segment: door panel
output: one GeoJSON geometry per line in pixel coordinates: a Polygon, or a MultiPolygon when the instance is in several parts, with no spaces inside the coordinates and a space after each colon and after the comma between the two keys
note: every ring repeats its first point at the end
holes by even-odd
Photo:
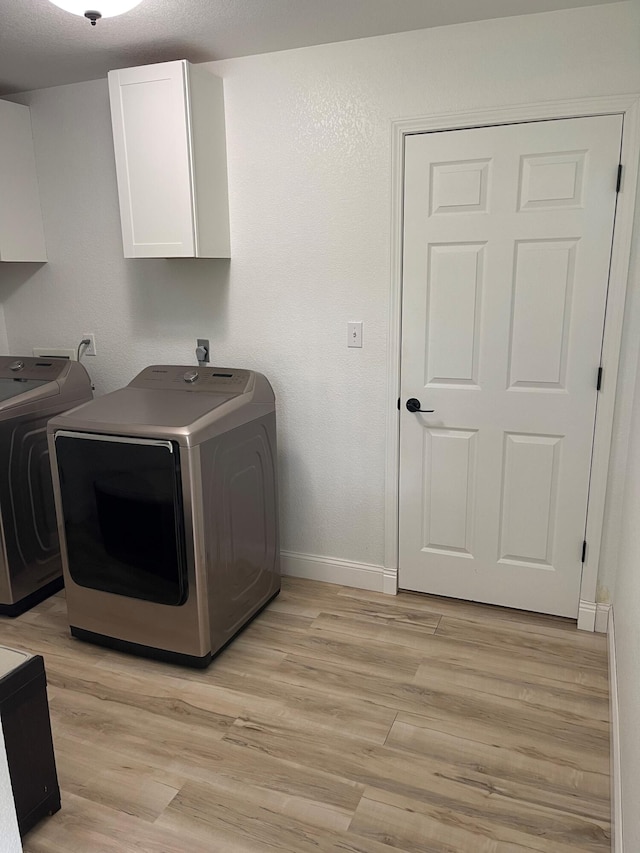
{"type": "Polygon", "coordinates": [[[423,543],[425,549],[470,555],[475,482],[475,464],[476,432],[464,430],[425,429],[424,434],[425,445],[423,454],[424,468],[425,499],[423,504],[425,509],[423,543]]]}
{"type": "Polygon", "coordinates": [[[565,391],[566,365],[577,241],[524,241],[516,243],[512,297],[513,315],[510,335],[509,388],[554,388],[565,391]],[[540,281],[546,282],[544,299],[540,299],[540,281]]]}
{"type": "Polygon", "coordinates": [[[480,327],[480,312],[484,244],[430,245],[428,264],[428,287],[425,385],[477,385],[480,327]]]}
{"type": "Polygon", "coordinates": [[[553,566],[553,538],[560,452],[562,439],[558,437],[546,436],[506,434],[501,495],[501,527],[499,557],[500,561],[521,564],[526,562],[553,566]]]}
{"type": "Polygon", "coordinates": [[[404,227],[400,476],[400,587],[568,616],[577,616],[596,401],[596,381],[601,349],[616,198],[615,185],[622,133],[621,116],[604,116],[415,135],[406,138],[404,227]],[[433,414],[407,412],[404,402],[414,396],[433,414]]]}

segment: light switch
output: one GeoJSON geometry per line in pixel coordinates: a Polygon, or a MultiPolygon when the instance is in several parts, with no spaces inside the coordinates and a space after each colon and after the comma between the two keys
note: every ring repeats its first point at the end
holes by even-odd
{"type": "Polygon", "coordinates": [[[348,347],[353,347],[362,348],[362,327],[363,325],[361,321],[350,321],[348,324],[348,347]]]}

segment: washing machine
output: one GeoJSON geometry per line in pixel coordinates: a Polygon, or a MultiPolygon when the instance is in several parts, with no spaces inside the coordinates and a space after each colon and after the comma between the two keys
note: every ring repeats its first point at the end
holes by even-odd
{"type": "Polygon", "coordinates": [[[46,425],[49,418],[92,398],[91,382],[85,369],[80,363],[64,359],[0,356],[0,615],[16,616],[38,603],[62,587],[63,581],[47,442],[46,425]]]}
{"type": "Polygon", "coordinates": [[[269,381],[260,373],[244,369],[155,365],[143,369],[127,386],[49,421],[48,434],[71,634],[81,639],[138,654],[203,668],[280,590],[275,398],[269,381]]]}

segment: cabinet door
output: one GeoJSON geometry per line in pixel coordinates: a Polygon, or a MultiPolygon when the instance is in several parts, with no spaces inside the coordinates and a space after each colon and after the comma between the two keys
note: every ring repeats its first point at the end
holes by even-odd
{"type": "Polygon", "coordinates": [[[27,106],[0,100],[0,261],[35,262],[47,260],[36,171],[30,112],[27,106]]]}
{"type": "Polygon", "coordinates": [[[186,61],[176,61],[109,72],[109,85],[124,253],[129,258],[156,257],[186,257],[194,255],[194,212],[186,61]]]}

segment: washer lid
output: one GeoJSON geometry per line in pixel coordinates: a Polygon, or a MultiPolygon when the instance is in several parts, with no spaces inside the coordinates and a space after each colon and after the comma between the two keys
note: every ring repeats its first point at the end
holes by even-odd
{"type": "Polygon", "coordinates": [[[60,386],[58,381],[63,374],[68,372],[69,364],[68,360],[46,358],[11,356],[0,356],[0,411],[60,394],[60,386]]]}
{"type": "Polygon", "coordinates": [[[0,404],[8,400],[49,383],[45,380],[22,379],[14,378],[6,378],[0,377],[0,404]]]}
{"type": "Polygon", "coordinates": [[[5,420],[15,417],[17,409],[33,412],[42,404],[48,410],[61,408],[68,403],[68,408],[91,399],[91,380],[88,373],[80,363],[63,358],[44,358],[28,356],[2,355],[0,359],[0,420],[5,420]]]}

